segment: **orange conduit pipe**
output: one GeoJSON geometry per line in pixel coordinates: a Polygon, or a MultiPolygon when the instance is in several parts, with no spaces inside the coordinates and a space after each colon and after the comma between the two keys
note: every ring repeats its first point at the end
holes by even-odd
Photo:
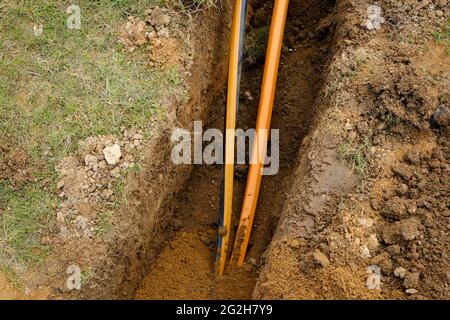
{"type": "Polygon", "coordinates": [[[239,226],[236,235],[235,243],[232,254],[231,264],[237,263],[238,267],[243,265],[247,250],[257,204],[262,177],[262,173],[267,146],[267,140],[269,133],[277,79],[284,31],[286,20],[289,0],[276,0],[275,2],[266,58],[259,109],[256,127],[256,137],[252,151],[252,159],[248,176],[239,226]]]}
{"type": "Polygon", "coordinates": [[[231,227],[232,212],[235,156],[235,134],[239,96],[240,80],[243,52],[243,39],[244,35],[247,4],[247,0],[236,0],[234,5],[232,26],[231,31],[231,38],[228,80],[227,105],[225,125],[226,129],[225,140],[225,153],[224,176],[220,213],[220,225],[221,229],[218,236],[217,252],[218,268],[218,274],[223,275],[225,270],[231,227]]]}

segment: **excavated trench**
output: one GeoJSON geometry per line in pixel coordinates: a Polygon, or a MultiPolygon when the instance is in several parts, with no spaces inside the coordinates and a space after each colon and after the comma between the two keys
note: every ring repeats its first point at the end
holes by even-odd
{"type": "MultiPolygon", "coordinates": [[[[331,23],[321,24],[334,8],[334,1],[292,0],[290,4],[277,88],[277,95],[273,113],[272,128],[280,129],[280,169],[277,175],[264,177],[252,235],[245,265],[242,270],[229,270],[225,276],[218,280],[213,271],[216,231],[222,172],[221,166],[196,165],[180,191],[162,205],[169,216],[173,228],[164,241],[162,246],[135,294],[135,299],[251,299],[258,274],[258,265],[264,252],[271,240],[298,165],[297,161],[303,139],[312,126],[317,108],[316,100],[322,86],[322,71],[327,62],[331,48],[332,30],[331,23]]],[[[252,64],[246,63],[242,74],[240,105],[238,128],[247,129],[255,126],[264,63],[260,61],[252,64]]],[[[223,113],[226,97],[222,94],[209,105],[204,119],[204,130],[211,128],[219,128],[223,132],[223,113]]],[[[273,4],[269,1],[255,1],[252,6],[252,16],[250,28],[256,29],[269,26],[273,4]]],[[[246,180],[247,167],[237,167],[234,187],[235,195],[233,210],[234,224],[237,227],[246,180]]]]}

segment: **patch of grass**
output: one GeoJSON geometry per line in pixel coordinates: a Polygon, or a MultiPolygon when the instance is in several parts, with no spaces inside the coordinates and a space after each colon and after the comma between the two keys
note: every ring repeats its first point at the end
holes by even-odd
{"type": "Polygon", "coordinates": [[[90,266],[89,268],[85,268],[81,270],[80,281],[81,286],[83,286],[87,284],[90,280],[96,277],[96,275],[92,268],[90,266]]]}
{"type": "Polygon", "coordinates": [[[365,175],[368,163],[365,154],[366,150],[370,147],[370,142],[366,138],[363,143],[359,144],[355,143],[352,141],[346,141],[340,146],[339,151],[340,156],[344,159],[351,165],[353,170],[358,174],[363,176],[365,175]]]}
{"type": "Polygon", "coordinates": [[[383,122],[384,121],[388,128],[391,128],[396,126],[402,123],[403,121],[400,117],[392,113],[393,112],[385,111],[387,112],[383,112],[380,114],[380,118],[383,122]]]}
{"type": "Polygon", "coordinates": [[[414,42],[415,41],[408,37],[403,37],[400,42],[400,43],[410,45],[408,44],[413,44],[414,42]]]}
{"type": "Polygon", "coordinates": [[[165,109],[160,103],[163,97],[174,93],[181,80],[177,69],[157,70],[149,67],[147,53],[140,49],[132,54],[123,52],[117,42],[120,27],[129,15],[144,16],[144,10],[155,5],[164,5],[168,1],[160,0],[80,0],[75,3],[81,8],[81,30],[68,30],[66,23],[70,15],[65,10],[74,2],[55,0],[3,0],[0,4],[0,137],[8,137],[10,144],[23,148],[28,154],[32,163],[45,162],[44,169],[36,169],[35,176],[37,180],[24,185],[20,190],[12,191],[6,181],[0,181],[0,199],[6,209],[0,208],[0,267],[21,264],[28,264],[40,261],[49,248],[39,244],[40,235],[50,228],[51,204],[58,201],[52,193],[43,189],[45,179],[54,185],[57,177],[54,167],[61,159],[76,150],[80,141],[92,135],[119,134],[121,127],[133,127],[141,129],[146,137],[151,135],[155,122],[164,119],[165,109]],[[35,35],[33,31],[34,25],[43,25],[42,35],[35,35]]]}
{"type": "Polygon", "coordinates": [[[0,266],[24,265],[41,262],[49,251],[51,247],[41,244],[40,238],[44,233],[52,224],[53,205],[57,202],[56,197],[43,190],[38,184],[30,184],[18,191],[13,191],[3,180],[0,184],[0,193],[4,209],[0,213],[0,242],[2,250],[0,252],[0,266]]]}
{"type": "Polygon", "coordinates": [[[268,41],[269,35],[269,27],[262,27],[250,31],[245,38],[245,49],[246,61],[250,64],[255,64],[263,62],[266,54],[266,46],[268,41]]]}
{"type": "Polygon", "coordinates": [[[436,42],[443,45],[444,47],[445,53],[450,56],[450,15],[449,15],[446,26],[441,30],[434,32],[433,31],[433,36],[436,42]]]}
{"type": "Polygon", "coordinates": [[[0,100],[3,104],[0,113],[1,125],[0,134],[10,133],[16,144],[27,146],[27,150],[37,152],[44,145],[61,156],[73,152],[79,141],[89,136],[113,133],[118,133],[120,126],[134,127],[150,130],[149,120],[163,107],[159,105],[159,100],[163,94],[170,94],[172,88],[178,85],[176,70],[159,71],[148,68],[145,54],[128,55],[117,49],[117,32],[124,21],[124,15],[141,12],[153,2],[129,1],[123,0],[94,2],[85,0],[79,2],[81,13],[81,30],[68,30],[64,24],[68,16],[59,1],[9,2],[1,8],[5,11],[0,22],[0,41],[3,45],[0,63],[0,100]],[[41,36],[35,36],[32,31],[33,23],[41,23],[44,28],[41,36]]]}
{"type": "Polygon", "coordinates": [[[141,164],[137,162],[132,165],[126,169],[122,174],[122,179],[118,179],[114,181],[113,185],[114,193],[116,197],[115,201],[111,204],[111,209],[117,208],[121,206],[126,205],[128,200],[127,197],[126,189],[127,185],[127,179],[130,174],[135,174],[141,171],[142,169],[142,164],[141,164]]]}
{"type": "Polygon", "coordinates": [[[98,218],[97,225],[96,235],[105,238],[109,238],[114,235],[115,231],[115,229],[111,221],[112,219],[112,212],[108,211],[109,212],[104,212],[98,215],[97,220],[98,218]]]}
{"type": "Polygon", "coordinates": [[[16,271],[15,271],[8,265],[0,265],[0,267],[7,281],[10,286],[11,287],[19,291],[24,291],[25,288],[23,283],[20,279],[16,271]]]}
{"type": "Polygon", "coordinates": [[[364,57],[358,57],[357,56],[356,61],[357,66],[361,66],[367,63],[367,59],[364,57]]]}

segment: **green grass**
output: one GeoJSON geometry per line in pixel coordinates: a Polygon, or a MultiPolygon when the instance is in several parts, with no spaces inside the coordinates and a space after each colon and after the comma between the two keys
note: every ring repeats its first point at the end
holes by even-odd
{"type": "Polygon", "coordinates": [[[267,43],[269,36],[269,27],[262,27],[250,31],[245,38],[245,49],[246,61],[250,64],[255,64],[263,62],[266,54],[267,43]]]}
{"type": "Polygon", "coordinates": [[[0,182],[0,193],[2,197],[2,203],[3,209],[0,219],[0,242],[2,250],[0,252],[0,266],[14,266],[40,262],[48,252],[50,248],[41,244],[40,239],[44,232],[48,228],[52,225],[52,219],[53,207],[57,202],[56,197],[44,190],[37,184],[30,184],[19,191],[13,191],[8,187],[6,181],[0,182]]]}
{"type": "Polygon", "coordinates": [[[361,66],[367,63],[367,59],[364,57],[357,57],[355,61],[356,61],[357,66],[361,66]]]}
{"type": "Polygon", "coordinates": [[[352,141],[347,141],[342,144],[339,149],[339,155],[343,158],[351,165],[353,170],[358,174],[364,176],[366,172],[368,164],[366,159],[365,152],[368,148],[370,146],[370,142],[366,139],[363,143],[359,144],[355,143],[352,141]]]}
{"type": "Polygon", "coordinates": [[[104,212],[99,214],[97,218],[97,227],[96,234],[101,237],[106,238],[113,236],[116,231],[115,227],[114,226],[111,221],[113,216],[113,212],[107,211],[109,212],[104,212]]]}
{"type": "Polygon", "coordinates": [[[404,122],[403,121],[399,116],[398,116],[391,112],[387,110],[385,111],[380,113],[380,119],[386,124],[388,129],[392,128],[404,122]]]}
{"type": "Polygon", "coordinates": [[[446,26],[440,30],[433,33],[433,36],[436,42],[443,45],[444,47],[445,53],[450,56],[450,15],[449,15],[446,26]]]}
{"type": "Polygon", "coordinates": [[[46,164],[33,172],[35,181],[27,183],[20,190],[12,191],[7,181],[0,181],[0,203],[5,209],[0,204],[0,266],[19,264],[26,265],[40,261],[49,248],[40,246],[39,238],[49,227],[53,210],[49,204],[58,201],[50,190],[43,190],[44,181],[50,180],[51,185],[56,184],[57,176],[55,166],[62,158],[74,152],[80,141],[88,137],[109,134],[120,134],[120,127],[135,127],[141,129],[146,136],[151,136],[154,120],[161,121],[165,115],[164,107],[160,103],[162,97],[172,94],[181,81],[177,69],[162,70],[149,67],[147,53],[143,48],[132,54],[124,52],[117,41],[120,27],[129,15],[144,16],[144,10],[155,5],[164,5],[165,0],[80,0],[75,3],[81,8],[81,30],[70,30],[65,26],[68,15],[65,10],[74,1],[46,0],[5,0],[0,2],[0,143],[7,139],[9,144],[23,148],[29,156],[32,168],[39,162],[46,164]],[[43,24],[43,33],[39,36],[33,35],[34,24],[43,24]]]}
{"type": "Polygon", "coordinates": [[[4,45],[0,68],[3,72],[0,77],[0,99],[3,103],[0,118],[2,125],[0,132],[12,134],[17,145],[26,145],[28,150],[38,154],[43,145],[52,151],[66,155],[74,151],[79,141],[89,136],[113,133],[118,133],[120,126],[135,126],[148,130],[149,122],[162,107],[158,103],[161,93],[168,92],[174,85],[174,70],[164,71],[151,70],[146,66],[147,61],[144,54],[131,56],[117,49],[116,36],[124,12],[134,12],[131,7],[123,11],[117,9],[118,4],[124,5],[129,1],[101,1],[100,4],[89,1],[80,2],[82,17],[82,30],[67,30],[65,26],[66,13],[57,4],[52,4],[46,1],[33,1],[33,5],[15,4],[7,7],[6,19],[1,20],[1,41],[4,45]],[[38,21],[44,25],[44,33],[39,37],[34,36],[31,30],[32,22],[28,25],[22,21],[38,21]]]}
{"type": "Polygon", "coordinates": [[[96,275],[92,268],[86,268],[81,270],[80,281],[80,283],[81,287],[82,287],[89,283],[89,281],[96,277],[96,275]]]}

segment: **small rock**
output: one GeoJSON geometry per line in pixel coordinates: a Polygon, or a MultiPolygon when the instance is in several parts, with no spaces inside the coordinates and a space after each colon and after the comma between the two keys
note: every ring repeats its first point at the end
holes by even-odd
{"type": "Polygon", "coordinates": [[[442,105],[437,108],[432,117],[431,122],[437,126],[441,126],[441,127],[450,125],[450,110],[446,107],[442,105]]]}
{"type": "Polygon", "coordinates": [[[107,167],[107,162],[103,160],[98,163],[98,167],[99,169],[103,169],[107,167]]]}
{"type": "Polygon", "coordinates": [[[371,228],[373,225],[373,221],[374,223],[373,219],[369,218],[364,218],[365,217],[361,218],[358,218],[358,220],[359,224],[367,228],[371,228]]]}
{"type": "Polygon", "coordinates": [[[157,6],[152,10],[150,20],[151,25],[155,27],[162,27],[168,25],[170,22],[170,16],[166,14],[157,6]]]}
{"type": "Polygon", "coordinates": [[[322,252],[320,250],[316,249],[313,253],[313,257],[316,263],[320,265],[325,268],[326,266],[327,268],[330,264],[330,262],[326,255],[322,252]]]}
{"type": "Polygon", "coordinates": [[[379,242],[377,238],[376,234],[370,234],[367,240],[367,244],[370,249],[375,250],[379,247],[379,242]]]}
{"type": "Polygon", "coordinates": [[[65,183],[64,184],[64,180],[60,180],[57,185],[58,190],[59,189],[63,188],[65,183]]]}
{"type": "Polygon", "coordinates": [[[167,28],[163,28],[157,32],[157,36],[160,38],[169,38],[170,34],[169,35],[169,30],[167,28]]]}
{"type": "Polygon", "coordinates": [[[348,46],[352,45],[352,41],[348,39],[346,39],[345,38],[344,43],[348,46]]]}
{"type": "Polygon", "coordinates": [[[353,130],[353,125],[350,123],[346,123],[344,127],[345,130],[349,131],[353,130]]]}
{"type": "Polygon", "coordinates": [[[292,239],[288,241],[288,245],[293,248],[298,248],[300,247],[300,243],[299,239],[292,239]]]}
{"type": "Polygon", "coordinates": [[[114,146],[107,147],[103,149],[103,153],[105,157],[106,162],[111,165],[116,165],[119,161],[121,157],[122,156],[120,146],[117,144],[112,145],[114,146]]]}
{"type": "Polygon", "coordinates": [[[136,140],[141,140],[143,139],[143,135],[138,133],[137,133],[133,135],[133,139],[136,140]]]}
{"type": "Polygon", "coordinates": [[[392,245],[396,243],[401,240],[401,234],[397,224],[391,224],[382,229],[382,237],[383,241],[387,244],[392,244],[392,245]]]}
{"type": "Polygon", "coordinates": [[[367,245],[365,245],[361,247],[361,254],[362,258],[370,258],[371,256],[369,248],[368,249],[367,245]]]}
{"type": "Polygon", "coordinates": [[[51,244],[51,238],[49,236],[45,236],[40,239],[41,243],[45,245],[50,244],[51,244]]]}
{"type": "Polygon", "coordinates": [[[56,221],[60,224],[64,224],[65,220],[64,214],[60,211],[57,212],[56,221]]]}
{"type": "Polygon", "coordinates": [[[407,207],[407,210],[409,214],[414,214],[417,210],[417,203],[414,201],[413,201],[409,203],[407,207]]]}
{"type": "Polygon", "coordinates": [[[407,272],[403,267],[397,267],[394,271],[394,275],[399,278],[404,279],[406,275],[406,271],[407,272]]]}
{"type": "Polygon", "coordinates": [[[406,194],[408,190],[408,186],[405,184],[401,183],[395,190],[395,191],[398,196],[402,196],[406,194]]]}
{"type": "Polygon", "coordinates": [[[406,180],[410,180],[412,176],[412,172],[408,168],[404,168],[399,166],[397,167],[393,167],[392,169],[393,173],[401,177],[406,180]]]}
{"type": "Polygon", "coordinates": [[[400,254],[401,250],[401,247],[398,245],[395,244],[393,245],[388,246],[386,250],[392,255],[396,255],[400,254]]]}
{"type": "Polygon", "coordinates": [[[383,216],[387,217],[388,218],[399,220],[406,217],[407,215],[407,209],[405,203],[401,199],[397,197],[393,197],[386,202],[381,212],[383,216]]]}
{"type": "Polygon", "coordinates": [[[380,202],[376,199],[374,198],[370,200],[370,204],[373,210],[374,210],[378,211],[380,208],[380,202]]]}
{"type": "Polygon", "coordinates": [[[413,295],[418,293],[419,292],[415,289],[407,289],[405,292],[410,295],[413,295]]]}
{"type": "Polygon", "coordinates": [[[105,200],[109,200],[113,195],[113,191],[109,189],[104,189],[101,193],[101,197],[105,200]]]}
{"type": "Polygon", "coordinates": [[[410,150],[405,154],[404,159],[405,161],[411,164],[417,164],[420,162],[420,158],[419,153],[415,150],[410,150]]]}
{"type": "Polygon", "coordinates": [[[91,214],[92,210],[91,206],[90,204],[86,202],[83,202],[78,204],[78,211],[81,215],[85,216],[89,216],[91,214]]]}

